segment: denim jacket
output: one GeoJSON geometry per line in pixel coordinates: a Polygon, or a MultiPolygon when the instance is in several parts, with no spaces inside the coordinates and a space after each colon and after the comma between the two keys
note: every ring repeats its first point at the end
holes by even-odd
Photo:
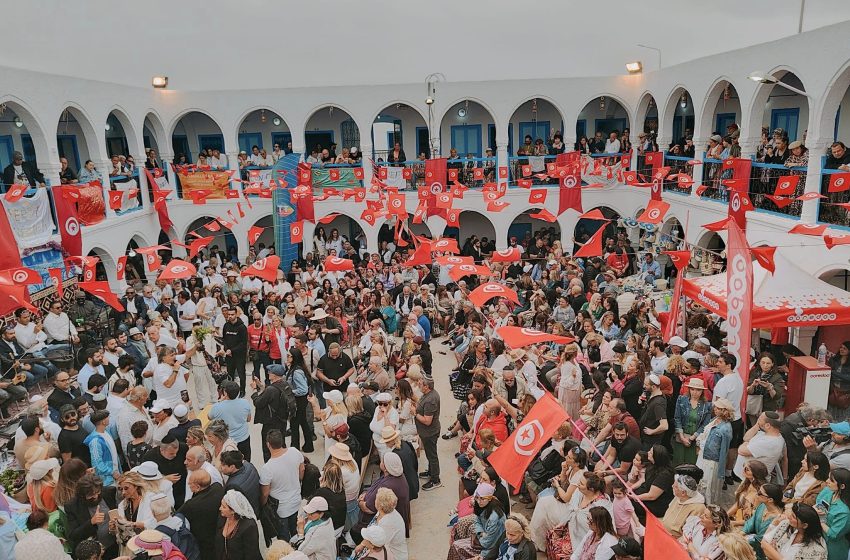
{"type": "MultiPolygon", "coordinates": [[[[682,433],[691,411],[690,400],[688,395],[680,395],[677,399],[675,406],[674,424],[676,433],[682,433]]],[[[698,435],[701,434],[705,427],[712,419],[712,404],[703,400],[697,405],[697,428],[694,433],[698,435]]]]}
{"type": "MultiPolygon", "coordinates": [[[[724,422],[714,426],[708,434],[703,452],[703,458],[707,460],[715,461],[725,465],[727,455],[732,438],[732,427],[730,422],[724,422]]],[[[717,469],[717,478],[721,479],[725,477],[725,469],[721,467],[717,469]]]]}

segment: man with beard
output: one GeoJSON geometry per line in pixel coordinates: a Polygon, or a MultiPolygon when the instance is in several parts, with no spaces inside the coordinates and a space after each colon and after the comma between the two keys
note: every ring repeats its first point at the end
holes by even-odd
{"type": "Polygon", "coordinates": [[[62,430],[59,434],[59,451],[62,455],[62,461],[67,461],[74,457],[83,461],[88,465],[91,465],[91,457],[89,454],[89,447],[85,443],[86,437],[88,433],[80,427],[78,415],[74,405],[66,404],[59,412],[59,416],[62,426],[62,430]]]}
{"type": "Polygon", "coordinates": [[[144,457],[144,461],[152,461],[157,464],[160,472],[166,478],[171,481],[175,504],[175,508],[179,508],[185,500],[186,482],[187,471],[185,461],[188,448],[186,444],[178,441],[172,434],[167,434],[160,445],[150,450],[144,457]]]}
{"type": "Polygon", "coordinates": [[[103,546],[105,550],[104,557],[113,558],[118,555],[118,548],[115,537],[109,530],[109,511],[117,507],[115,487],[108,487],[104,488],[102,480],[96,474],[86,473],[77,483],[75,500],[65,505],[66,523],[66,537],[73,551],[79,542],[89,538],[97,539],[103,546]]]}

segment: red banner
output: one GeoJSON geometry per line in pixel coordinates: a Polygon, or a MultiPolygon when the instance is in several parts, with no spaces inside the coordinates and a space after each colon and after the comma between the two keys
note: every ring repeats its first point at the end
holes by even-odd
{"type": "Polygon", "coordinates": [[[488,461],[502,478],[515,488],[519,488],[522,482],[525,471],[538,452],[552,437],[569,416],[551,394],[546,393],[532,408],[523,421],[501,446],[488,457],[488,461]]]}
{"type": "Polygon", "coordinates": [[[105,219],[106,204],[104,200],[103,191],[103,187],[99,184],[95,185],[83,185],[79,187],[79,192],[80,196],[77,202],[77,216],[79,221],[85,225],[93,225],[99,223],[105,219]]]}
{"type": "MultiPolygon", "coordinates": [[[[58,225],[61,237],[62,245],[69,255],[74,256],[79,256],[82,252],[82,246],[80,222],[77,217],[77,211],[73,202],[70,202],[64,194],[65,187],[53,187],[59,195],[53,197],[58,219],[58,225]]],[[[4,223],[8,229],[8,222],[4,219],[0,225],[0,235],[5,236],[6,232],[2,231],[4,223]]],[[[3,265],[3,261],[0,259],[0,268],[10,268],[3,265]]],[[[18,267],[20,264],[20,258],[18,257],[18,267]]],[[[7,232],[11,236],[11,229],[7,232]]],[[[6,237],[8,240],[12,237],[6,237]]]]}
{"type": "MultiPolygon", "coordinates": [[[[728,222],[727,265],[727,349],[737,360],[736,371],[747,387],[750,367],[750,353],[752,333],[753,267],[747,240],[743,231],[733,219],[728,222]]],[[[746,408],[746,392],[742,399],[741,407],[746,408]]]]}
{"type": "Polygon", "coordinates": [[[684,271],[690,260],[690,251],[685,250],[683,251],[666,251],[663,253],[669,256],[677,270],[677,279],[669,313],[668,320],[663,325],[662,337],[665,342],[669,341],[676,333],[679,321],[680,306],[684,284],[684,271]]]}
{"type": "Polygon", "coordinates": [[[150,189],[153,194],[154,206],[157,211],[161,230],[167,232],[173,225],[169,215],[166,203],[166,198],[170,191],[160,190],[155,178],[147,168],[143,168],[150,189]]]}
{"type": "Polygon", "coordinates": [[[567,209],[572,208],[581,213],[583,212],[581,195],[580,152],[573,151],[568,153],[560,154],[556,157],[556,162],[559,173],[560,188],[559,191],[559,204],[558,215],[563,214],[567,209]]]}

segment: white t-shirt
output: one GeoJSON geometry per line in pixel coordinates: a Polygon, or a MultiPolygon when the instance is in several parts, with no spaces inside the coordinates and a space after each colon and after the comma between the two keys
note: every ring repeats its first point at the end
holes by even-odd
{"type": "Polygon", "coordinates": [[[713,397],[715,401],[719,398],[725,398],[729,400],[733,406],[734,412],[734,420],[740,420],[742,416],[740,406],[744,391],[744,385],[739,375],[732,373],[722,377],[715,385],[713,393],[713,397]]]}
{"type": "Polygon", "coordinates": [[[771,477],[776,466],[781,460],[784,452],[785,446],[784,438],[780,435],[772,436],[760,431],[747,443],[747,447],[752,456],[750,457],[745,457],[739,454],[734,469],[734,473],[743,480],[744,476],[744,465],[747,461],[755,459],[761,461],[767,468],[769,477],[771,477]]]}
{"type": "Polygon", "coordinates": [[[270,495],[280,501],[277,512],[280,517],[289,517],[298,511],[301,500],[301,482],[299,478],[299,471],[304,459],[302,454],[298,449],[288,448],[282,455],[271,459],[259,469],[260,484],[270,486],[270,495]]]}
{"type": "Polygon", "coordinates": [[[154,369],[153,381],[154,389],[157,393],[157,397],[167,401],[172,408],[183,402],[181,398],[181,391],[188,389],[183,371],[178,371],[174,384],[170,388],[165,386],[164,383],[172,374],[172,367],[164,363],[158,363],[154,369]]]}
{"type": "Polygon", "coordinates": [[[196,315],[196,305],[190,298],[183,303],[177,305],[178,317],[178,325],[180,330],[184,332],[192,330],[193,324],[193,320],[196,315]],[[184,315],[186,317],[192,317],[192,319],[183,319],[184,315]]]}

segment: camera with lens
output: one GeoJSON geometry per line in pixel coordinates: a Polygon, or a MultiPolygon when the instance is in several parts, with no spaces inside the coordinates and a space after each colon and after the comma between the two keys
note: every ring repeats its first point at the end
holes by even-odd
{"type": "MultiPolygon", "coordinates": [[[[759,395],[766,396],[769,394],[766,386],[757,383],[753,389],[753,395],[759,395]]],[[[771,376],[771,372],[759,374],[758,381],[768,383],[771,376]]]]}
{"type": "Polygon", "coordinates": [[[804,437],[809,436],[818,444],[819,444],[829,441],[831,438],[832,431],[830,427],[809,427],[803,426],[795,429],[793,433],[795,439],[802,441],[804,437]]]}

